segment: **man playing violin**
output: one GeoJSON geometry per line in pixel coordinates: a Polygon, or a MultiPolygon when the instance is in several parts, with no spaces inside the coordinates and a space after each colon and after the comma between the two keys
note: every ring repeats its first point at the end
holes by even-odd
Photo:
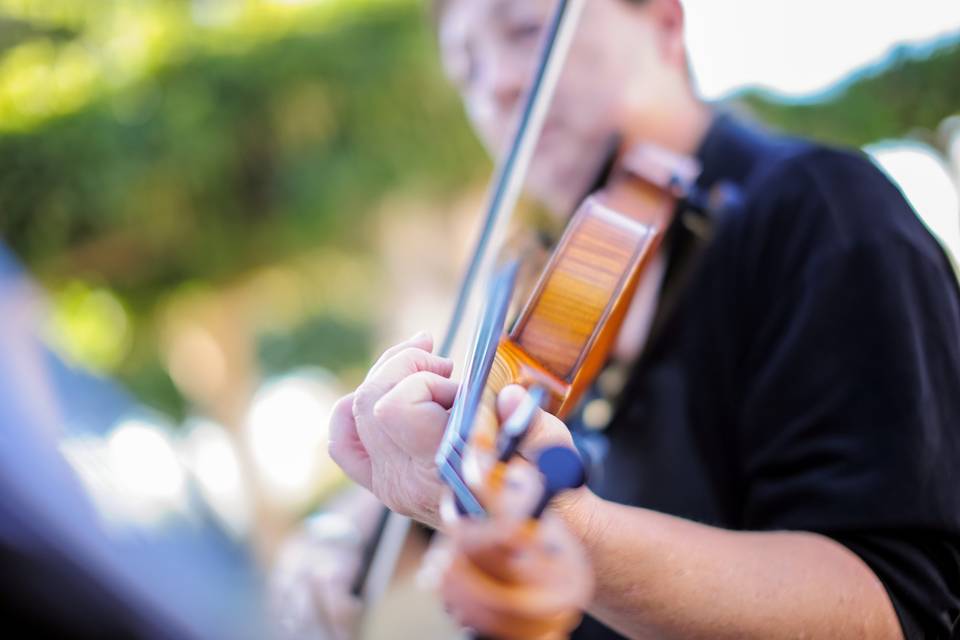
{"type": "MultiPolygon", "coordinates": [[[[960,631],[960,294],[948,260],[896,189],[860,155],[763,133],[713,109],[698,98],[688,72],[683,12],[678,0],[589,0],[581,20],[528,181],[529,191],[559,216],[568,216],[610,161],[610,139],[618,138],[622,149],[644,142],[696,158],[703,167],[697,186],[737,185],[741,204],[706,220],[710,232],[697,234],[677,221],[655,267],[642,283],[614,350],[612,371],[629,362],[620,385],[598,384],[597,395],[614,403],[604,420],[602,470],[586,487],[561,498],[554,509],[584,546],[593,565],[596,594],[577,637],[706,637],[951,638],[960,631]],[[685,246],[700,246],[694,266],[684,269],[685,246]],[[668,310],[655,304],[658,294],[675,300],[668,310]]],[[[332,417],[330,453],[347,474],[392,509],[437,528],[441,487],[433,460],[456,389],[452,362],[432,354],[432,338],[421,334],[384,352],[359,388],[339,402],[332,417]]],[[[502,154],[536,57],[539,38],[554,5],[551,0],[444,0],[434,3],[444,67],[461,90],[469,116],[492,155],[502,154]]],[[[575,445],[568,426],[542,412],[521,455],[549,444],[575,445]]],[[[510,386],[499,396],[499,413],[508,416],[525,392],[510,386]]]]}

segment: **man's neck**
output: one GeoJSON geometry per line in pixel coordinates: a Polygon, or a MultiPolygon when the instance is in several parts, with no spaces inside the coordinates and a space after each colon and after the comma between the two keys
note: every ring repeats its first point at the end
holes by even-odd
{"type": "Polygon", "coordinates": [[[669,105],[639,116],[635,120],[636,124],[627,134],[624,141],[624,149],[641,143],[654,144],[679,154],[692,156],[696,153],[705,137],[713,119],[713,111],[707,104],[690,95],[689,99],[673,101],[669,105]]]}

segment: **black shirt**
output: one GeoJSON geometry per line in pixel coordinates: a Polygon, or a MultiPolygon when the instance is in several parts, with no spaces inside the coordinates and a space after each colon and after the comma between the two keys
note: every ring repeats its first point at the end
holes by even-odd
{"type": "MultiPolygon", "coordinates": [[[[616,502],[640,506],[728,529],[813,531],[832,537],[860,556],[884,583],[908,638],[959,638],[960,590],[960,292],[949,260],[898,191],[870,161],[858,154],[772,136],[720,115],[697,154],[703,166],[700,188],[727,181],[740,185],[742,204],[713,220],[713,239],[700,253],[672,311],[665,312],[624,389],[606,435],[609,443],[602,476],[591,483],[598,494],[616,502]]],[[[618,637],[588,620],[575,638],[618,637]]],[[[684,246],[684,229],[675,224],[672,246],[684,246]]],[[[676,265],[672,259],[665,286],[670,288],[676,265]]]]}

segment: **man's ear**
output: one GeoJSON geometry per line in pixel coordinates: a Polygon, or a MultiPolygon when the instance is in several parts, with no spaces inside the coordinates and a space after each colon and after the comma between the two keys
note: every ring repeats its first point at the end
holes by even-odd
{"type": "Polygon", "coordinates": [[[657,28],[659,50],[665,62],[672,66],[686,68],[687,61],[684,35],[685,27],[685,13],[680,0],[650,0],[647,9],[657,28]]]}

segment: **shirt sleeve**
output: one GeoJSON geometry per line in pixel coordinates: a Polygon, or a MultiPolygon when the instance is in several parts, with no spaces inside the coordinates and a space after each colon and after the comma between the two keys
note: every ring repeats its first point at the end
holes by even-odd
{"type": "Polygon", "coordinates": [[[754,254],[745,253],[741,298],[750,300],[740,336],[744,345],[739,384],[738,449],[741,460],[745,528],[807,530],[829,535],[860,555],[886,586],[908,638],[951,638],[956,631],[960,605],[960,311],[956,281],[945,257],[892,186],[866,161],[831,156],[818,158],[816,169],[796,168],[798,187],[775,203],[760,234],[764,241],[754,254]]]}
{"type": "Polygon", "coordinates": [[[830,536],[854,552],[870,566],[886,588],[900,621],[905,637],[911,639],[956,638],[959,615],[957,595],[960,590],[960,545],[956,537],[936,532],[912,530],[874,532],[839,532],[830,536]]]}

